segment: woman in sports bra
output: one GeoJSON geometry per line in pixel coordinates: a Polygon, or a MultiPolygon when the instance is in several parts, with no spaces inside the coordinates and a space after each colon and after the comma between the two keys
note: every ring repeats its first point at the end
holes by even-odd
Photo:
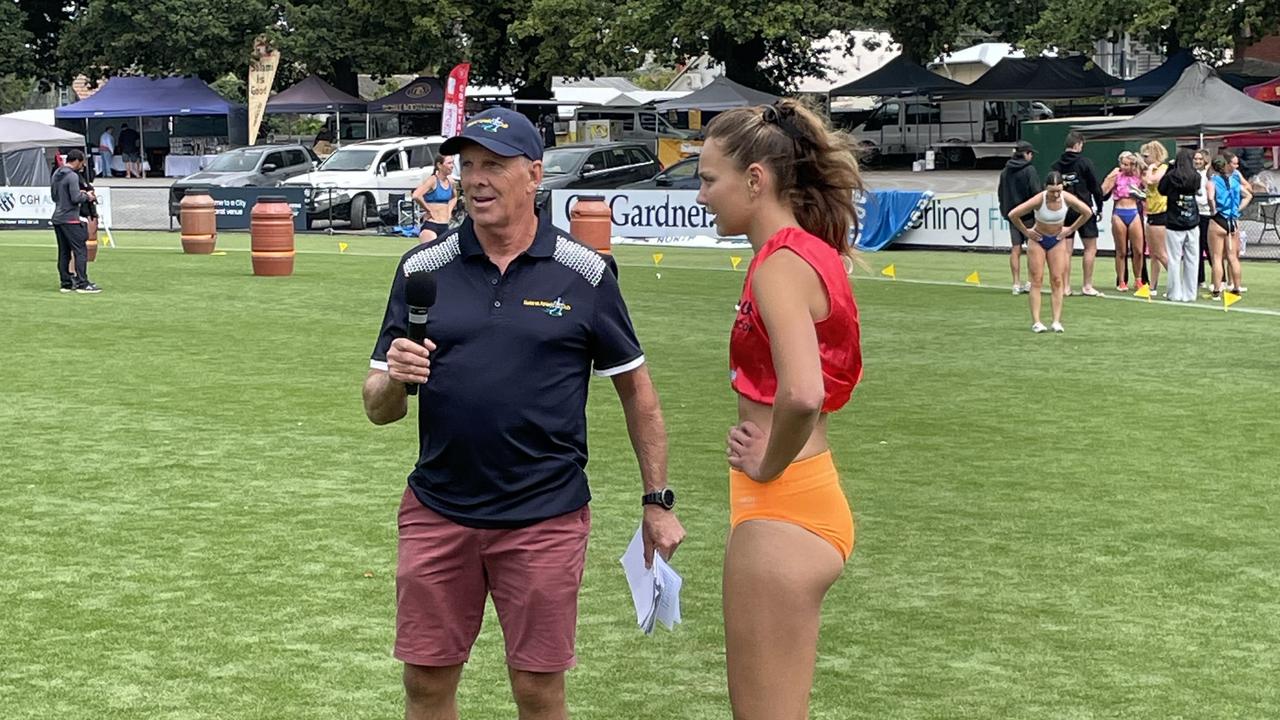
{"type": "Polygon", "coordinates": [[[1116,291],[1125,292],[1129,289],[1126,277],[1126,257],[1132,257],[1134,287],[1141,281],[1144,250],[1143,224],[1139,216],[1139,204],[1145,196],[1139,159],[1133,152],[1125,151],[1118,156],[1118,167],[1112,170],[1102,183],[1102,192],[1113,196],[1112,231],[1115,245],[1116,291]]]}
{"type": "Polygon", "coordinates": [[[1151,260],[1149,267],[1149,289],[1153,294],[1158,290],[1161,268],[1168,268],[1167,237],[1167,216],[1168,204],[1167,197],[1159,191],[1159,182],[1168,170],[1168,152],[1160,141],[1151,141],[1141,146],[1140,150],[1146,167],[1143,173],[1146,195],[1145,206],[1148,226],[1145,238],[1145,245],[1151,260]]]}
{"type": "Polygon", "coordinates": [[[436,158],[434,173],[412,193],[413,200],[424,210],[419,237],[424,242],[428,242],[447,232],[457,201],[457,196],[451,175],[454,165],[453,156],[440,155],[436,158]]]}
{"type": "Polygon", "coordinates": [[[858,311],[848,280],[849,232],[857,221],[852,196],[863,187],[852,144],[812,111],[792,99],[768,106],[734,109],[719,114],[708,126],[699,164],[701,187],[697,200],[715,214],[720,236],[746,235],[754,248],[729,343],[731,385],[738,395],[738,423],[730,429],[727,446],[730,481],[730,531],[725,554],[723,597],[729,694],[735,720],[806,718],[815,666],[822,602],[854,548],[854,522],[827,441],[828,416],[846,404],[862,373],[858,311]]]}
{"type": "Polygon", "coordinates": [[[1236,179],[1238,174],[1232,167],[1229,158],[1224,155],[1213,159],[1211,179],[1213,189],[1211,194],[1214,214],[1211,218],[1209,239],[1212,262],[1212,290],[1214,300],[1220,299],[1223,286],[1224,261],[1234,293],[1240,294],[1239,225],[1240,212],[1246,202],[1243,198],[1243,184],[1236,179]]]}
{"type": "Polygon", "coordinates": [[[1071,194],[1065,193],[1061,172],[1051,171],[1045,178],[1045,189],[1012,210],[1008,216],[1010,222],[1028,238],[1028,266],[1031,276],[1030,308],[1033,321],[1032,332],[1042,333],[1048,330],[1041,321],[1041,296],[1044,268],[1047,262],[1050,273],[1051,288],[1052,328],[1055,333],[1064,332],[1061,317],[1071,255],[1071,241],[1061,242],[1059,238],[1070,238],[1093,214],[1093,209],[1071,194]],[[1034,227],[1026,227],[1019,218],[1034,210],[1034,227]],[[1074,222],[1064,229],[1068,208],[1079,215],[1074,222]]]}

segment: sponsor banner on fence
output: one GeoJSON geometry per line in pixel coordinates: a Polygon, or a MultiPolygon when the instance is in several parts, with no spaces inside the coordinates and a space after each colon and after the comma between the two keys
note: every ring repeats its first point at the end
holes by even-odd
{"type": "MultiPolygon", "coordinates": [[[[892,244],[959,248],[1006,249],[1011,247],[1010,226],[999,210],[998,198],[994,191],[936,197],[926,191],[872,191],[872,197],[859,210],[862,234],[857,247],[872,251],[892,244]]],[[[601,195],[611,208],[615,241],[694,247],[729,247],[746,245],[744,238],[722,238],[718,236],[712,214],[696,203],[697,190],[589,190],[552,190],[551,200],[553,223],[562,228],[569,228],[569,212],[576,197],[601,195]]],[[[1110,231],[1110,200],[1097,220],[1100,250],[1114,249],[1110,231]]]]}
{"type": "MultiPolygon", "coordinates": [[[[694,247],[741,247],[747,245],[744,237],[723,237],[718,234],[713,214],[696,202],[698,192],[694,190],[554,190],[551,197],[554,224],[569,228],[569,213],[576,198],[583,196],[602,196],[612,210],[613,236],[650,243],[694,247]]],[[[931,196],[927,191],[894,191],[869,192],[858,205],[860,237],[853,238],[861,249],[878,250],[896,238],[921,211],[931,196]]]]}
{"type": "Polygon", "coordinates": [[[220,231],[246,229],[250,228],[252,208],[261,196],[284,196],[294,213],[294,230],[306,230],[306,225],[303,205],[306,199],[307,188],[232,188],[210,187],[209,191],[215,206],[217,227],[220,231]]]}
{"type": "Polygon", "coordinates": [[[647,238],[677,235],[716,235],[714,215],[696,202],[697,190],[553,190],[550,201],[553,209],[553,223],[562,228],[569,228],[569,212],[576,198],[583,196],[602,196],[612,211],[613,234],[618,236],[647,238]]]}
{"type": "MultiPolygon", "coordinates": [[[[50,187],[0,187],[0,227],[50,227],[54,206],[50,187]]],[[[98,216],[109,226],[111,225],[111,192],[109,187],[96,188],[98,216]]]]}
{"type": "MultiPolygon", "coordinates": [[[[946,247],[963,247],[987,249],[1009,249],[1011,245],[1011,227],[999,209],[998,195],[993,191],[988,192],[935,197],[926,204],[897,243],[904,245],[946,247]]],[[[1114,250],[1110,229],[1111,202],[1107,201],[1101,216],[1096,218],[1099,232],[1098,249],[1114,250]]]]}

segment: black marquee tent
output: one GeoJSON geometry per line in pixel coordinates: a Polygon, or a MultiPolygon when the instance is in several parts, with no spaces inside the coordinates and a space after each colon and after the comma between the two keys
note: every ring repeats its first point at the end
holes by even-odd
{"type": "Polygon", "coordinates": [[[1195,58],[1190,50],[1182,50],[1167,58],[1164,63],[1142,75],[1123,83],[1120,87],[1112,89],[1111,95],[1132,98],[1156,98],[1161,96],[1176,84],[1186,68],[1195,63],[1195,58]]]}
{"type": "Polygon", "coordinates": [[[1202,142],[1205,135],[1221,135],[1280,127],[1280,108],[1255,100],[1228,84],[1208,65],[1198,62],[1186,68],[1176,85],[1142,112],[1123,120],[1074,128],[1087,137],[1098,139],[1119,139],[1173,137],[1199,137],[1202,142]]]}
{"type": "Polygon", "coordinates": [[[884,66],[863,77],[833,89],[828,93],[832,97],[859,96],[865,97],[886,96],[926,96],[942,91],[962,91],[966,86],[929,70],[899,55],[888,62],[884,66]]]}
{"type": "Polygon", "coordinates": [[[660,112],[694,110],[713,112],[742,107],[772,104],[778,100],[777,96],[747,87],[724,77],[718,77],[704,87],[686,96],[659,103],[655,109],[660,112]]]}
{"type": "Polygon", "coordinates": [[[445,96],[444,88],[436,78],[421,75],[402,88],[386,96],[369,102],[366,110],[372,113],[421,114],[442,112],[445,96]]]}
{"type": "Polygon", "coordinates": [[[1009,100],[1047,100],[1105,96],[1113,88],[1123,85],[1123,81],[1101,70],[1085,57],[1077,56],[1065,58],[1040,57],[1025,59],[1006,57],[971,84],[962,86],[957,90],[943,90],[936,94],[942,99],[1009,100]]]}
{"type": "Polygon", "coordinates": [[[266,107],[266,113],[296,113],[365,112],[368,104],[361,99],[348,94],[334,87],[319,77],[312,75],[269,98],[266,107]]]}

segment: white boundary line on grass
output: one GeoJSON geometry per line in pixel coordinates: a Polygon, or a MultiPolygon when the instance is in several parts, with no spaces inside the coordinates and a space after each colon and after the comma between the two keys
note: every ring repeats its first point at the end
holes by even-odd
{"type": "MultiPolygon", "coordinates": [[[[950,287],[958,287],[1007,292],[1007,288],[990,285],[974,285],[967,282],[903,278],[890,278],[860,274],[851,276],[858,280],[950,287]]],[[[659,271],[663,269],[709,271],[742,273],[731,268],[673,265],[650,266],[642,263],[627,263],[623,267],[647,268],[659,271]]],[[[339,252],[331,250],[295,250],[299,254],[344,255],[363,257],[399,257],[404,253],[339,252]]],[[[1201,302],[1191,303],[1177,303],[1164,300],[1152,300],[1149,304],[1163,306],[1222,312],[1220,305],[1201,302]]],[[[1280,310],[1246,307],[1234,307],[1228,312],[1280,317],[1280,310]]],[[[113,247],[109,250],[179,252],[180,248],[133,246],[122,248],[113,247]]],[[[1107,293],[1100,300],[1114,300],[1143,303],[1148,301],[1128,295],[1107,293]]],[[[0,243],[0,247],[33,248],[49,248],[50,244],[24,243],[0,243]]],[[[249,249],[232,248],[223,251],[230,253],[250,252],[249,249]]]]}

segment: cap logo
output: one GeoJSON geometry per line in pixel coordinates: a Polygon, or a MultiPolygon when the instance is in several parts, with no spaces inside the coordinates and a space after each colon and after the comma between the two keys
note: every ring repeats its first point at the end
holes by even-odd
{"type": "Polygon", "coordinates": [[[480,118],[472,120],[467,123],[467,128],[476,125],[481,125],[481,130],[492,133],[497,133],[500,129],[509,129],[510,125],[500,118],[493,117],[487,118],[480,118]]]}

